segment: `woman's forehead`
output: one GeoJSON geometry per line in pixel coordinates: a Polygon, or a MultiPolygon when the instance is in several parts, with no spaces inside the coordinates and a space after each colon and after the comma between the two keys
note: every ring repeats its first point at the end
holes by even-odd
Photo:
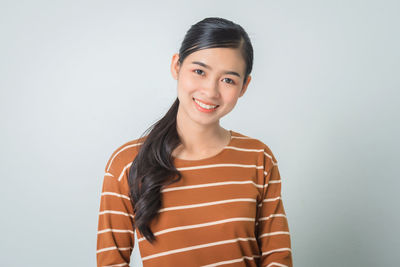
{"type": "Polygon", "coordinates": [[[240,50],[236,48],[207,48],[200,50],[196,51],[187,56],[184,61],[184,64],[190,65],[194,64],[201,65],[211,70],[218,69],[230,70],[238,72],[242,70],[245,64],[243,57],[240,50]]]}

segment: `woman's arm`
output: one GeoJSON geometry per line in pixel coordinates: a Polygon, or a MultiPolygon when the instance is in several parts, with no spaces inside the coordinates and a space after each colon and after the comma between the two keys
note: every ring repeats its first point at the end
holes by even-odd
{"type": "Polygon", "coordinates": [[[97,266],[129,266],[130,258],[134,245],[134,220],[133,209],[129,195],[129,187],[126,174],[126,169],[124,168],[121,173],[116,175],[109,172],[104,175],[103,185],[102,189],[98,224],[97,243],[97,266]]]}
{"type": "Polygon", "coordinates": [[[265,267],[293,267],[290,235],[286,215],[281,197],[281,182],[279,170],[275,158],[268,149],[265,153],[264,175],[265,183],[263,201],[259,204],[258,231],[258,241],[260,249],[260,266],[265,267]]]}

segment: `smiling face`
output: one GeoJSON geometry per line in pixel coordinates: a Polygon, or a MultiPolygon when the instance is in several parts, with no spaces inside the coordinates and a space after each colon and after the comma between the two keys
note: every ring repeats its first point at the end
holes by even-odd
{"type": "Polygon", "coordinates": [[[244,94],[252,77],[248,76],[247,81],[243,84],[246,65],[239,49],[227,48],[209,48],[196,51],[187,56],[181,65],[178,63],[179,54],[174,54],[171,65],[171,71],[172,75],[177,81],[178,98],[180,102],[178,112],[178,124],[183,123],[185,124],[190,123],[195,127],[202,126],[219,126],[219,119],[230,112],[234,108],[239,97],[244,94]]]}

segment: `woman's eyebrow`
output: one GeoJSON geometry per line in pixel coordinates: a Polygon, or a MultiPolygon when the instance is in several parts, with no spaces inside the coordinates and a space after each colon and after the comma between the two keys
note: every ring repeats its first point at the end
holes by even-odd
{"type": "MultiPolygon", "coordinates": [[[[211,70],[212,69],[211,66],[208,65],[202,62],[197,61],[193,61],[190,63],[195,64],[196,64],[204,67],[211,70]]],[[[241,77],[240,74],[234,71],[226,71],[223,73],[228,74],[229,74],[237,76],[240,78],[241,77]]]]}

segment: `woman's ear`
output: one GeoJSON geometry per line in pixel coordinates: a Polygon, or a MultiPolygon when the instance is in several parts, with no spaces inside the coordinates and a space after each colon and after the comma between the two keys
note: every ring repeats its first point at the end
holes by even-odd
{"type": "Polygon", "coordinates": [[[180,54],[176,53],[172,56],[171,68],[171,72],[172,76],[176,81],[178,78],[178,77],[180,66],[179,59],[179,55],[180,54]]]}
{"type": "Polygon", "coordinates": [[[239,97],[243,96],[246,91],[249,84],[251,80],[251,76],[249,75],[248,74],[247,80],[244,84],[241,90],[239,97]]]}

